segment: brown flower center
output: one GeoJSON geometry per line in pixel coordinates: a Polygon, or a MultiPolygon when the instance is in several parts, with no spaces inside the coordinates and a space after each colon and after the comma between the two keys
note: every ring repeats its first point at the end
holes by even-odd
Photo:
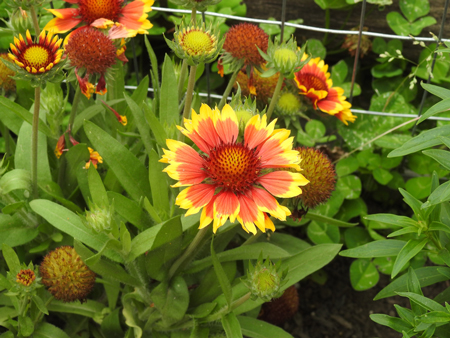
{"type": "Polygon", "coordinates": [[[258,177],[260,170],[260,161],[255,152],[242,144],[222,144],[210,152],[210,157],[206,159],[206,164],[204,168],[208,173],[210,178],[220,187],[230,190],[234,192],[239,192],[243,193],[251,187],[258,177]]]}
{"type": "Polygon", "coordinates": [[[90,24],[96,20],[102,18],[108,19],[112,21],[117,22],[121,11],[121,6],[124,0],[80,0],[79,7],[80,13],[82,20],[90,24]]]}

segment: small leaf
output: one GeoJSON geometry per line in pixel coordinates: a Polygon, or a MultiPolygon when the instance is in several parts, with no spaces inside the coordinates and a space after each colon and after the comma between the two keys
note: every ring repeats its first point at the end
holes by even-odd
{"type": "Polygon", "coordinates": [[[228,306],[228,309],[231,309],[232,295],[232,291],[231,284],[223,268],[220,263],[214,250],[213,241],[214,243],[214,236],[211,241],[210,249],[211,251],[211,257],[215,272],[223,293],[227,302],[228,306]]]}
{"type": "Polygon", "coordinates": [[[345,176],[354,172],[359,169],[359,163],[358,161],[355,157],[351,156],[341,160],[336,164],[336,169],[335,167],[336,172],[339,177],[345,176]]]}
{"type": "Polygon", "coordinates": [[[379,275],[378,271],[373,263],[368,259],[358,259],[351,263],[350,270],[350,280],[353,288],[357,291],[361,291],[369,289],[373,287],[377,284],[379,279],[379,275]]]}
{"type": "Polygon", "coordinates": [[[426,238],[422,240],[409,240],[405,246],[401,250],[398,254],[394,266],[391,276],[393,279],[401,270],[415,255],[419,253],[426,244],[429,239],[426,238]]]}
{"type": "Polygon", "coordinates": [[[402,331],[407,331],[411,329],[412,325],[400,318],[388,316],[389,315],[379,314],[371,314],[370,317],[373,321],[381,325],[387,326],[396,331],[402,333],[402,331]]]}
{"type": "Polygon", "coordinates": [[[293,336],[282,329],[282,328],[249,316],[238,316],[237,318],[240,324],[242,332],[246,337],[255,338],[293,338],[293,336]]]}
{"type": "Polygon", "coordinates": [[[316,244],[333,243],[339,243],[340,237],[339,228],[333,225],[326,224],[313,221],[308,225],[307,229],[307,233],[308,237],[312,242],[316,244]]]}
{"type": "Polygon", "coordinates": [[[340,251],[339,255],[346,257],[361,258],[386,257],[397,256],[407,242],[399,240],[379,240],[377,241],[371,242],[361,246],[351,249],[340,251]]]}
{"type": "Polygon", "coordinates": [[[406,297],[428,310],[431,311],[442,311],[446,312],[446,311],[445,307],[444,307],[438,303],[424,296],[415,293],[409,292],[397,292],[397,294],[403,297],[406,297]]]}
{"type": "Polygon", "coordinates": [[[90,192],[91,197],[93,202],[99,207],[105,207],[109,206],[109,203],[106,191],[101,178],[99,174],[93,165],[91,165],[88,170],[88,181],[90,192]]]}
{"type": "Polygon", "coordinates": [[[393,175],[387,170],[382,168],[375,168],[373,171],[373,176],[376,181],[382,185],[386,185],[393,179],[393,175]]]}
{"type": "Polygon", "coordinates": [[[236,316],[233,312],[230,312],[222,317],[222,325],[225,331],[227,338],[241,338],[243,337],[242,332],[239,321],[238,320],[236,316]]]}
{"type": "Polygon", "coordinates": [[[317,120],[311,120],[306,123],[305,128],[306,133],[311,137],[311,138],[316,139],[323,137],[325,135],[326,129],[325,125],[321,122],[317,120]]]}

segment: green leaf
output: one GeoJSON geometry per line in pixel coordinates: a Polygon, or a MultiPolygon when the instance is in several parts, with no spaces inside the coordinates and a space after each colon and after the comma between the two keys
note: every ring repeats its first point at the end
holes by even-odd
{"type": "Polygon", "coordinates": [[[150,133],[150,129],[147,123],[146,123],[144,115],[142,110],[138,104],[141,102],[136,102],[125,93],[124,92],[124,97],[132,114],[141,137],[142,142],[143,142],[148,155],[152,149],[152,143],[150,133]]]}
{"type": "Polygon", "coordinates": [[[386,185],[393,179],[393,175],[387,170],[382,168],[375,168],[372,173],[375,180],[382,185],[386,185]]]}
{"type": "MultiPolygon", "coordinates": [[[[114,74],[114,81],[108,81],[108,86],[107,99],[112,100],[123,99],[123,93],[125,89],[125,85],[124,80],[125,77],[123,64],[121,60],[116,60],[116,63],[110,68],[112,73],[114,74]]],[[[126,108],[126,103],[123,101],[116,105],[115,107],[118,112],[124,112],[126,108]]]]}
{"type": "Polygon", "coordinates": [[[409,23],[400,13],[396,12],[389,12],[386,17],[387,22],[390,28],[398,35],[406,36],[410,34],[410,25],[409,23]]]}
{"type": "Polygon", "coordinates": [[[342,8],[348,6],[348,5],[345,0],[314,0],[316,4],[320,6],[323,10],[328,9],[337,9],[342,8]]]}
{"type": "MultiPolygon", "coordinates": [[[[101,258],[97,261],[92,264],[89,264],[89,268],[96,273],[103,276],[111,278],[125,284],[137,287],[142,286],[140,282],[134,277],[130,275],[120,266],[114,263],[101,258]]],[[[94,256],[94,253],[78,241],[74,239],[74,246],[77,253],[79,254],[83,261],[87,262],[90,258],[94,256]]]]}
{"type": "Polygon", "coordinates": [[[221,322],[222,320],[222,325],[225,331],[227,338],[241,338],[243,337],[242,332],[239,321],[238,320],[236,316],[233,312],[230,312],[222,317],[221,322]]]}
{"type": "Polygon", "coordinates": [[[39,230],[35,226],[31,227],[23,222],[23,219],[16,214],[10,215],[0,214],[0,247],[4,244],[14,247],[22,245],[27,243],[31,241],[39,234],[39,230]]]}
{"type": "Polygon", "coordinates": [[[354,248],[346,250],[341,251],[339,254],[344,257],[363,258],[384,257],[397,256],[407,242],[399,240],[379,240],[377,241],[371,242],[361,246],[354,248]]]}
{"type": "Polygon", "coordinates": [[[156,150],[151,150],[148,155],[149,155],[149,179],[150,183],[153,202],[155,209],[161,212],[160,216],[164,219],[163,215],[168,217],[170,208],[169,197],[169,186],[167,180],[167,174],[163,172],[165,165],[159,162],[160,156],[154,151],[156,150]]]}
{"type": "Polygon", "coordinates": [[[311,137],[311,138],[316,139],[320,138],[324,136],[326,131],[326,128],[324,124],[318,120],[311,120],[306,123],[305,128],[306,133],[311,137]]]}
{"type": "Polygon", "coordinates": [[[423,176],[421,177],[414,177],[408,180],[405,185],[405,189],[413,196],[417,199],[423,199],[430,195],[431,189],[431,182],[432,178],[429,176],[423,176]]]}
{"type": "MultiPolygon", "coordinates": [[[[78,112],[75,118],[72,129],[72,133],[74,136],[83,125],[84,120],[89,120],[96,116],[96,115],[100,113],[104,114],[105,110],[104,106],[100,103],[93,105],[86,108],[86,109],[79,113],[78,112]]],[[[106,104],[111,105],[111,101],[106,104]]],[[[117,100],[112,100],[115,101],[119,101],[117,100]]],[[[72,147],[71,150],[72,152],[72,147]]]]}
{"type": "Polygon", "coordinates": [[[211,257],[214,269],[215,272],[223,293],[227,302],[228,306],[228,309],[231,310],[232,295],[232,291],[231,284],[225,271],[221,265],[214,250],[214,245],[213,247],[214,240],[214,236],[211,241],[210,249],[211,251],[211,257]]]}
{"type": "Polygon", "coordinates": [[[427,243],[428,239],[426,238],[422,240],[412,240],[414,239],[409,240],[399,253],[395,261],[391,277],[393,279],[411,259],[422,250],[422,249],[427,243]]]}
{"type": "Polygon", "coordinates": [[[16,275],[20,270],[20,261],[17,255],[13,249],[11,247],[4,243],[2,246],[2,253],[10,272],[14,275],[16,275]]]}
{"type": "Polygon", "coordinates": [[[409,298],[412,301],[418,304],[426,309],[430,311],[442,311],[446,312],[446,311],[445,307],[444,307],[438,303],[424,296],[411,292],[397,292],[398,295],[409,298]]]}
{"type": "Polygon", "coordinates": [[[345,199],[355,199],[359,197],[361,193],[362,187],[361,181],[360,178],[354,175],[350,175],[339,178],[336,184],[336,190],[338,190],[344,195],[345,199]]]}
{"type": "Polygon", "coordinates": [[[348,72],[348,67],[345,61],[344,60],[340,60],[339,62],[334,65],[331,69],[331,78],[334,86],[340,86],[345,80],[347,76],[348,72]]]}
{"type": "Polygon", "coordinates": [[[346,158],[339,161],[336,165],[336,174],[340,177],[345,176],[354,172],[359,169],[359,163],[358,161],[355,157],[351,156],[346,158]]]}
{"type": "Polygon", "coordinates": [[[424,16],[428,14],[430,10],[430,5],[428,0],[400,0],[399,4],[402,12],[409,21],[412,22],[419,18],[419,17],[424,16]]]}
{"type": "Polygon", "coordinates": [[[155,305],[156,309],[158,309],[162,315],[162,319],[166,326],[169,327],[183,318],[187,310],[189,303],[189,292],[185,280],[180,276],[176,276],[171,280],[169,285],[165,282],[159,284],[151,293],[151,298],[155,305]]]}
{"type": "Polygon", "coordinates": [[[450,200],[450,181],[447,181],[434,190],[428,198],[427,202],[424,203],[422,207],[424,209],[437,204],[448,201],[450,200]]]}
{"type": "Polygon", "coordinates": [[[101,330],[104,335],[109,338],[123,338],[124,336],[124,332],[123,332],[120,324],[120,320],[119,313],[121,309],[117,308],[105,317],[101,324],[101,330]]]}
{"type": "Polygon", "coordinates": [[[394,263],[394,261],[395,257],[378,257],[374,259],[373,260],[373,264],[377,267],[378,271],[382,273],[387,275],[391,275],[394,263]]]}
{"type": "MultiPolygon", "coordinates": [[[[269,243],[255,243],[253,244],[239,247],[222,252],[217,255],[219,262],[223,262],[239,260],[258,259],[262,251],[266,257],[267,256],[273,259],[277,259],[289,257],[290,255],[288,252],[277,246],[273,245],[269,243]]],[[[184,271],[187,273],[194,273],[202,270],[212,265],[212,257],[207,257],[200,260],[194,261],[187,270],[184,271]]]]}
{"type": "Polygon", "coordinates": [[[417,123],[419,124],[425,120],[429,117],[436,115],[436,114],[441,112],[450,110],[450,98],[446,98],[429,108],[421,117],[417,123]]]}
{"type": "Polygon", "coordinates": [[[422,153],[434,159],[435,160],[448,170],[450,170],[450,153],[448,150],[434,149],[428,149],[430,150],[426,150],[422,151],[422,153]]]}
{"type": "Polygon", "coordinates": [[[167,135],[164,128],[161,124],[159,120],[154,114],[154,113],[150,107],[146,104],[145,103],[143,107],[145,115],[145,116],[148,123],[159,146],[163,148],[166,147],[166,143],[167,135]]]}
{"type": "Polygon", "coordinates": [[[333,243],[339,243],[340,239],[340,235],[339,228],[333,225],[326,224],[313,221],[308,225],[307,229],[307,233],[308,237],[312,242],[316,244],[333,243]]]}
{"type": "Polygon", "coordinates": [[[114,211],[141,230],[151,222],[148,217],[139,205],[138,203],[116,192],[108,191],[107,194],[110,205],[114,203],[114,211]]]}
{"type": "MultiPolygon", "coordinates": [[[[449,273],[450,275],[450,268],[444,267],[432,266],[428,266],[415,269],[415,273],[420,284],[421,288],[440,282],[444,281],[450,279],[438,271],[440,269],[449,273]]],[[[395,296],[399,292],[404,292],[408,291],[407,285],[408,281],[408,275],[404,275],[400,276],[393,281],[387,286],[383,289],[375,296],[374,300],[377,300],[389,297],[395,296]]]]}
{"type": "Polygon", "coordinates": [[[237,316],[242,332],[246,337],[253,338],[293,338],[293,336],[285,331],[281,328],[277,326],[271,324],[248,316],[237,316]]]}
{"type": "Polygon", "coordinates": [[[82,304],[81,302],[66,303],[58,300],[53,300],[48,306],[48,310],[52,312],[58,312],[75,314],[95,319],[99,319],[102,318],[102,312],[106,306],[99,302],[89,299],[82,304]]]}
{"type": "Polygon", "coordinates": [[[162,75],[160,97],[161,102],[160,111],[159,115],[161,124],[170,126],[170,125],[178,123],[179,119],[178,108],[178,87],[177,81],[172,61],[170,57],[166,53],[162,69],[162,75]]]}
{"type": "Polygon", "coordinates": [[[26,170],[20,169],[15,169],[10,171],[3,175],[0,179],[0,191],[3,196],[14,190],[22,189],[30,191],[31,189],[31,181],[30,172],[26,170]]]}
{"type": "Polygon", "coordinates": [[[420,321],[423,323],[435,324],[436,323],[446,323],[450,322],[450,313],[441,311],[432,311],[425,314],[420,317],[420,321]]]}
{"type": "Polygon", "coordinates": [[[320,40],[316,39],[308,39],[306,46],[306,52],[314,58],[319,57],[324,60],[326,56],[326,49],[320,40]]]}
{"type": "Polygon", "coordinates": [[[426,27],[436,24],[437,22],[435,18],[431,16],[427,16],[427,17],[420,18],[420,19],[414,22],[410,25],[410,28],[411,34],[416,36],[420,34],[422,30],[426,27]]]}
{"type": "Polygon", "coordinates": [[[35,338],[69,338],[69,337],[64,331],[57,327],[51,324],[44,322],[42,322],[36,329],[33,336],[35,338]]]}
{"type": "Polygon", "coordinates": [[[431,84],[428,84],[424,82],[422,82],[420,83],[423,88],[432,94],[441,98],[442,99],[447,99],[449,96],[450,98],[450,90],[442,87],[431,84]]]}
{"type": "Polygon", "coordinates": [[[96,150],[97,150],[114,173],[121,184],[124,188],[134,200],[138,201],[142,196],[150,198],[150,188],[147,178],[147,171],[142,163],[126,148],[115,139],[96,125],[89,121],[85,121],[84,126],[86,134],[96,150]]]}
{"type": "Polygon", "coordinates": [[[404,156],[416,152],[420,151],[424,149],[433,147],[443,143],[439,136],[446,136],[450,135],[450,125],[446,125],[423,132],[409,141],[405,143],[400,147],[389,153],[387,157],[393,157],[404,156]]]}
{"type": "Polygon", "coordinates": [[[327,224],[339,227],[352,227],[357,225],[359,223],[350,223],[346,222],[333,218],[321,215],[322,214],[315,213],[311,211],[307,211],[309,212],[304,216],[304,218],[322,223],[327,223],[327,224]]]}
{"type": "Polygon", "coordinates": [[[396,317],[392,317],[387,315],[381,314],[371,314],[370,317],[373,321],[381,325],[387,326],[398,332],[407,331],[411,329],[412,328],[411,324],[410,324],[404,320],[396,317]]]}
{"type": "Polygon", "coordinates": [[[101,178],[94,166],[90,166],[88,170],[88,181],[90,192],[92,198],[92,202],[96,204],[99,207],[105,207],[109,206],[109,202],[107,194],[101,178]]]}
{"type": "MultiPolygon", "coordinates": [[[[101,233],[93,235],[91,231],[85,227],[79,216],[62,206],[47,200],[38,200],[30,201],[30,207],[39,215],[45,219],[56,228],[65,233],[99,251],[109,239],[105,233],[101,233]]],[[[121,261],[121,258],[118,253],[110,249],[106,249],[103,254],[114,261],[121,261]]]]}
{"type": "Polygon", "coordinates": [[[419,223],[416,221],[408,217],[404,216],[399,216],[391,214],[374,214],[372,215],[368,215],[363,218],[367,219],[367,220],[379,222],[396,226],[402,227],[406,227],[410,226],[419,227],[419,223]]]}
{"type": "Polygon", "coordinates": [[[47,315],[49,314],[45,304],[43,300],[36,294],[33,294],[31,297],[33,302],[41,312],[47,315]]]}
{"type": "Polygon", "coordinates": [[[34,330],[34,326],[33,322],[30,317],[19,315],[18,320],[19,324],[19,328],[20,334],[26,337],[30,336],[33,332],[34,330]]]}
{"type": "Polygon", "coordinates": [[[379,279],[379,275],[378,271],[373,263],[368,259],[358,259],[351,263],[350,270],[350,280],[353,288],[357,291],[361,291],[369,289],[373,287],[377,284],[379,279]]]}
{"type": "Polygon", "coordinates": [[[371,241],[371,238],[366,229],[359,227],[353,227],[355,228],[350,228],[345,230],[344,235],[345,240],[345,244],[348,249],[354,248],[365,244],[371,241]]]}
{"type": "Polygon", "coordinates": [[[145,253],[146,251],[155,249],[166,243],[167,243],[176,238],[179,237],[180,233],[181,226],[180,215],[175,217],[164,222],[154,226],[142,232],[135,237],[133,239],[131,243],[131,250],[127,259],[128,263],[132,261],[139,256],[145,253]],[[156,239],[160,232],[163,236],[160,241],[157,242],[156,239]]]}

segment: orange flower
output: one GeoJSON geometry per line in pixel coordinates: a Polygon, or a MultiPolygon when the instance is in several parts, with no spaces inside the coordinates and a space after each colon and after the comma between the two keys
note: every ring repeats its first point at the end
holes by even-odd
{"type": "Polygon", "coordinates": [[[82,23],[98,28],[107,28],[115,23],[119,23],[125,26],[128,32],[128,37],[133,37],[138,34],[147,34],[147,31],[153,26],[147,18],[147,12],[151,11],[151,7],[155,0],[136,0],[131,2],[122,7],[124,0],[63,0],[69,3],[78,5],[78,8],[50,9],[45,9],[57,17],[47,23],[44,29],[52,31],[56,33],[63,33],[69,31],[79,24],[82,23]]]}
{"type": "Polygon", "coordinates": [[[103,163],[103,159],[99,154],[98,152],[93,149],[89,147],[88,148],[90,154],[90,158],[83,169],[89,169],[91,163],[93,164],[96,169],[97,169],[97,164],[99,163],[103,163]]]}
{"type": "Polygon", "coordinates": [[[172,178],[179,181],[172,187],[189,186],[177,196],[176,204],[187,210],[186,215],[194,214],[203,209],[199,228],[204,228],[212,222],[214,232],[229,219],[233,223],[237,218],[245,231],[257,234],[256,226],[263,232],[267,229],[276,230],[268,214],[284,221],[290,214],[290,210],[279,204],[274,196],[289,198],[302,193],[301,187],[309,182],[301,173],[279,170],[283,168],[293,168],[300,170],[298,152],[292,149],[293,137],[289,137],[290,131],[285,129],[274,130],[276,119],[267,125],[266,116],[255,115],[246,124],[242,142],[237,142],[239,134],[239,122],[233,109],[226,104],[221,113],[217,108],[213,110],[203,103],[198,114],[192,110],[192,120],[185,120],[185,128],[178,127],[184,135],[190,138],[204,154],[200,155],[191,146],[176,140],[167,140],[168,150],[164,149],[164,154],[160,162],[169,164],[164,170],[172,178]]]}
{"type": "MultiPolygon", "coordinates": [[[[336,116],[339,118],[347,125],[346,121],[353,121],[357,118],[350,111],[351,104],[347,102],[342,88],[338,87],[334,87],[328,71],[328,67],[321,58],[316,58],[310,60],[299,72],[295,73],[295,81],[300,91],[300,94],[305,95],[312,103],[315,109],[319,109],[327,114],[336,116]]],[[[303,58],[303,60],[307,58],[306,53],[303,58]]]]}
{"type": "Polygon", "coordinates": [[[66,144],[65,143],[65,134],[66,133],[62,134],[58,140],[57,144],[54,151],[56,157],[59,159],[63,153],[63,152],[65,149],[66,144]]]}

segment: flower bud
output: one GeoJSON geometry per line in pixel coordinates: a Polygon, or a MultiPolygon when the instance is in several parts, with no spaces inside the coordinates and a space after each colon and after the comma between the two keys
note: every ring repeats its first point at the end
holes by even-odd
{"type": "Polygon", "coordinates": [[[254,268],[250,262],[249,266],[249,270],[245,279],[242,280],[245,285],[249,288],[252,295],[253,300],[260,298],[266,302],[274,298],[280,297],[282,293],[281,288],[286,282],[285,278],[288,271],[279,272],[279,265],[274,265],[268,258],[264,263],[261,255],[254,268]]]}
{"type": "Polygon", "coordinates": [[[84,223],[87,227],[91,229],[95,232],[98,233],[103,231],[107,231],[111,230],[112,214],[110,207],[100,207],[95,204],[91,204],[90,207],[91,210],[87,211],[86,212],[84,223]]]}
{"type": "Polygon", "coordinates": [[[16,282],[21,284],[25,286],[29,286],[35,281],[36,277],[34,271],[31,269],[21,269],[17,275],[16,278],[16,282]]]}
{"type": "Polygon", "coordinates": [[[284,116],[296,116],[301,110],[303,105],[301,99],[299,95],[288,90],[284,90],[280,95],[280,96],[275,109],[278,114],[284,116]]]}
{"type": "Polygon", "coordinates": [[[62,246],[52,251],[45,256],[43,261],[40,266],[40,274],[42,277],[42,282],[48,289],[51,294],[58,300],[65,302],[72,302],[78,300],[84,302],[87,296],[93,288],[95,283],[95,273],[90,270],[75,250],[75,249],[69,246],[62,246]]]}

